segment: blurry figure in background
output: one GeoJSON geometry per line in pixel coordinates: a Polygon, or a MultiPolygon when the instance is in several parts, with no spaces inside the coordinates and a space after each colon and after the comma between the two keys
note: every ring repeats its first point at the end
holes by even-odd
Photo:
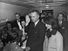
{"type": "Polygon", "coordinates": [[[2,37],[2,30],[0,28],[0,40],[2,37]]]}
{"type": "Polygon", "coordinates": [[[0,38],[0,51],[3,51],[3,45],[4,47],[2,40],[0,38]]]}
{"type": "MultiPolygon", "coordinates": [[[[63,37],[59,31],[58,32],[58,28],[56,20],[50,17],[51,18],[47,18],[45,22],[46,28],[47,26],[47,31],[48,43],[48,51],[63,51],[63,37]]],[[[46,50],[45,49],[45,51],[46,51],[46,50]]]]}
{"type": "Polygon", "coordinates": [[[67,16],[67,22],[68,20],[68,14],[67,16]]]}
{"type": "MultiPolygon", "coordinates": [[[[10,41],[12,40],[8,40],[12,37],[8,38],[8,36],[9,34],[7,33],[12,31],[11,22],[8,21],[5,26],[2,30],[2,39],[4,46],[10,41]]],[[[11,35],[11,34],[10,33],[10,35],[11,35]]]]}
{"type": "Polygon", "coordinates": [[[21,43],[22,46],[21,46],[23,49],[27,48],[24,46],[26,46],[26,42],[24,45],[24,43],[26,40],[26,35],[27,35],[25,31],[25,27],[26,23],[24,20],[21,22],[22,27],[21,31],[22,31],[21,43]]]}
{"type": "Polygon", "coordinates": [[[8,42],[7,37],[8,35],[6,30],[2,30],[2,35],[1,39],[3,43],[4,47],[8,42]]]}
{"type": "Polygon", "coordinates": [[[45,14],[47,13],[43,14],[45,13],[41,13],[41,18],[40,18],[43,23],[45,23],[44,20],[46,19],[46,15],[45,14]]]}
{"type": "Polygon", "coordinates": [[[51,12],[49,12],[48,15],[48,17],[53,17],[53,13],[51,12]]]}
{"type": "Polygon", "coordinates": [[[13,33],[12,38],[13,36],[13,42],[12,43],[16,42],[17,43],[15,44],[20,46],[20,44],[19,44],[21,40],[22,36],[22,32],[18,29],[15,27],[13,27],[13,33]]]}
{"type": "Polygon", "coordinates": [[[64,51],[66,50],[67,51],[68,49],[68,26],[67,15],[63,14],[64,13],[59,13],[57,18],[58,22],[58,26],[59,26],[58,30],[60,31],[63,36],[64,40],[64,51]]]}
{"type": "Polygon", "coordinates": [[[4,48],[4,50],[2,51],[15,51],[19,50],[20,47],[19,42],[20,44],[20,39],[22,35],[21,36],[20,30],[15,27],[13,27],[13,29],[11,33],[13,35],[11,35],[7,38],[10,39],[10,40],[4,48]],[[11,37],[10,38],[10,36],[11,36],[11,37]]]}
{"type": "Polygon", "coordinates": [[[64,51],[68,51],[68,26],[67,15],[63,14],[64,13],[59,13],[57,19],[58,17],[58,24],[59,28],[58,29],[61,33],[63,35],[64,41],[64,51]]]}
{"type": "Polygon", "coordinates": [[[17,13],[15,14],[16,20],[13,21],[13,27],[16,27],[21,30],[22,29],[21,25],[22,17],[23,19],[25,18],[21,16],[20,13],[17,13]]]}
{"type": "MultiPolygon", "coordinates": [[[[16,32],[17,30],[16,29],[14,30],[12,26],[12,22],[8,21],[6,24],[6,29],[5,27],[7,34],[7,41],[6,39],[7,43],[11,42],[10,43],[14,42],[17,36],[18,32],[16,32]]],[[[4,34],[5,34],[5,33],[4,32],[4,34]]]]}
{"type": "Polygon", "coordinates": [[[9,21],[7,22],[6,23],[7,32],[8,30],[11,31],[12,31],[12,23],[9,21]]]}
{"type": "Polygon", "coordinates": [[[59,28],[64,29],[64,23],[67,22],[67,16],[65,14],[61,13],[59,13],[57,17],[58,24],[59,28]]]}
{"type": "Polygon", "coordinates": [[[60,13],[57,18],[58,20],[58,24],[61,28],[62,26],[62,22],[64,18],[64,15],[61,13],[60,13]]]}
{"type": "Polygon", "coordinates": [[[12,32],[12,25],[10,21],[9,20],[6,24],[7,32],[8,36],[7,37],[7,41],[9,42],[13,40],[12,35],[13,35],[12,32]]]}
{"type": "Polygon", "coordinates": [[[25,19],[23,19],[21,23],[22,27],[22,33],[23,37],[22,35],[22,40],[21,44],[23,44],[22,47],[24,50],[26,48],[27,36],[26,30],[25,30],[27,25],[29,24],[30,20],[29,15],[26,15],[25,19]]]}

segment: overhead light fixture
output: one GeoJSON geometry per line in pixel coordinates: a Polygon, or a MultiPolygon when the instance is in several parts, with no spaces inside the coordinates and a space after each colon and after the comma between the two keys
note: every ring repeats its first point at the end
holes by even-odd
{"type": "Polygon", "coordinates": [[[50,5],[45,5],[48,7],[50,5]]]}
{"type": "Polygon", "coordinates": [[[49,5],[45,5],[47,9],[48,7],[49,9],[49,5]]]}

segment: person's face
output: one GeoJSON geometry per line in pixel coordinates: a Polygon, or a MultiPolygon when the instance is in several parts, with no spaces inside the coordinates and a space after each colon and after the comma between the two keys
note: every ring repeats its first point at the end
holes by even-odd
{"type": "Polygon", "coordinates": [[[16,19],[19,19],[20,17],[20,15],[18,14],[16,14],[16,19]]]}
{"type": "Polygon", "coordinates": [[[8,28],[11,28],[11,24],[9,22],[7,25],[8,28]]]}
{"type": "Polygon", "coordinates": [[[46,29],[51,29],[52,27],[52,26],[48,24],[44,25],[48,28],[46,29]]]}
{"type": "Polygon", "coordinates": [[[16,32],[15,34],[14,32],[12,35],[13,38],[16,38],[17,36],[16,32]]]}
{"type": "Polygon", "coordinates": [[[30,16],[31,16],[31,20],[34,22],[37,22],[35,21],[39,20],[39,16],[36,12],[32,12],[30,16]]]}
{"type": "Polygon", "coordinates": [[[59,14],[58,18],[59,22],[61,20],[63,20],[63,15],[61,14],[59,14]]]}
{"type": "Polygon", "coordinates": [[[0,48],[4,47],[3,46],[3,43],[0,39],[0,48]]]}
{"type": "Polygon", "coordinates": [[[20,22],[22,23],[22,26],[25,26],[25,21],[20,22]]]}

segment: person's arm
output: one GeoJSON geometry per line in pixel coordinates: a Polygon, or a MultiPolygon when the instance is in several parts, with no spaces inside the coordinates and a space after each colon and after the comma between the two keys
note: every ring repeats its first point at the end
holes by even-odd
{"type": "Polygon", "coordinates": [[[58,36],[56,36],[56,40],[57,46],[57,51],[63,51],[63,38],[61,34],[58,34],[58,36]]]}
{"type": "Polygon", "coordinates": [[[28,25],[30,21],[29,15],[26,15],[26,25],[24,26],[28,26],[28,25]]]}

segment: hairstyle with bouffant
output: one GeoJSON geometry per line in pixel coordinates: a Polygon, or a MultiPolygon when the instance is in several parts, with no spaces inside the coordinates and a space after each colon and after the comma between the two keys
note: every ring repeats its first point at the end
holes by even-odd
{"type": "Polygon", "coordinates": [[[57,21],[57,20],[51,17],[47,17],[45,21],[45,23],[51,25],[52,27],[52,29],[57,29],[58,28],[57,21]]]}

